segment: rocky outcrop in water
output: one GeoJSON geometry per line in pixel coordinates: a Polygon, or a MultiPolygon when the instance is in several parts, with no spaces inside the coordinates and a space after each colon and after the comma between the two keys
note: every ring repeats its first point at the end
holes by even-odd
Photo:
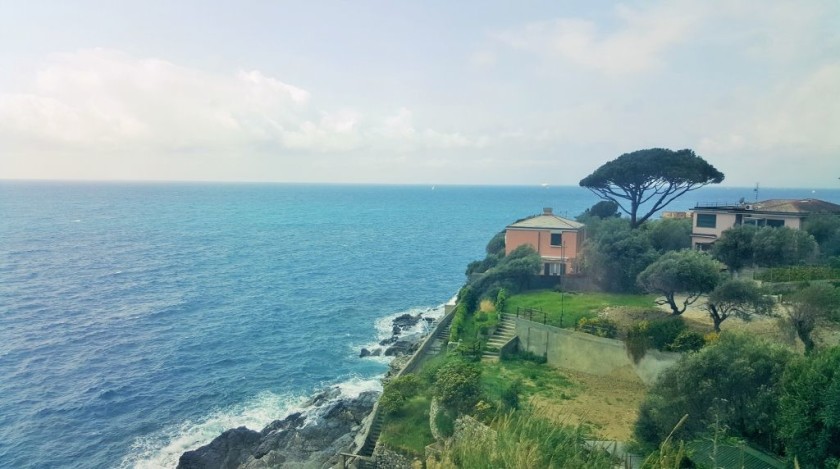
{"type": "Polygon", "coordinates": [[[412,354],[416,349],[423,334],[417,332],[417,326],[422,320],[428,329],[436,319],[433,317],[424,316],[423,312],[414,315],[406,313],[397,317],[392,320],[391,336],[380,341],[379,344],[382,347],[362,348],[359,355],[361,358],[373,356],[386,356],[393,357],[412,354]]]}
{"type": "Polygon", "coordinates": [[[258,469],[278,467],[330,467],[337,462],[337,454],[351,451],[354,438],[361,428],[362,421],[370,412],[380,393],[371,391],[362,393],[356,398],[340,398],[340,391],[336,388],[330,388],[309,401],[304,408],[311,409],[304,413],[294,413],[281,420],[276,420],[259,432],[242,427],[226,431],[207,445],[184,453],[179,460],[178,469],[258,469]]]}

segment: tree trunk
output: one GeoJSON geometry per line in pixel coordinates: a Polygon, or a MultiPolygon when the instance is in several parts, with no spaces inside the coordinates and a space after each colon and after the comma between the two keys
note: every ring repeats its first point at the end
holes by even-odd
{"type": "Polygon", "coordinates": [[[678,316],[685,310],[681,311],[675,301],[674,294],[672,293],[670,294],[666,294],[665,297],[668,304],[671,307],[673,316],[678,316]]]}

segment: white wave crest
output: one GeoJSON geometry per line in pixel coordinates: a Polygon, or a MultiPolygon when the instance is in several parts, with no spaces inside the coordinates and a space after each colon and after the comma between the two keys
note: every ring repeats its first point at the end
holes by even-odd
{"type": "Polygon", "coordinates": [[[246,402],[214,413],[199,421],[186,421],[178,425],[174,425],[154,434],[139,438],[133,443],[129,453],[120,463],[119,468],[148,469],[175,468],[181,455],[185,452],[207,444],[226,430],[243,426],[253,430],[259,431],[274,420],[283,418],[295,412],[300,412],[305,416],[315,416],[322,410],[339,399],[354,398],[367,391],[382,392],[382,385],[379,378],[363,378],[355,377],[329,387],[339,390],[332,398],[321,401],[316,405],[311,405],[311,397],[282,395],[265,392],[246,402]]]}

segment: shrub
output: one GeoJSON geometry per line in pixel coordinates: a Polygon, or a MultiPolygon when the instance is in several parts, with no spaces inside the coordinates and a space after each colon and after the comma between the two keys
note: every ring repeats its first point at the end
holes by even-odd
{"type": "Polygon", "coordinates": [[[440,434],[444,437],[451,437],[454,433],[454,428],[455,424],[452,415],[444,409],[443,409],[435,415],[435,425],[440,434]]]}
{"type": "Polygon", "coordinates": [[[840,269],[824,266],[790,266],[788,267],[779,267],[769,268],[761,272],[756,274],[755,279],[768,282],[794,282],[822,280],[840,279],[840,269]]]}
{"type": "Polygon", "coordinates": [[[730,333],[721,336],[718,342],[695,353],[686,355],[674,366],[664,371],[651,389],[641,407],[634,432],[635,438],[652,449],[659,445],[671,432],[684,415],[690,415],[681,429],[673,434],[676,439],[689,440],[703,434],[714,424],[728,428],[731,435],[741,437],[771,450],[777,445],[775,419],[778,414],[782,375],[793,354],[789,349],[750,336],[730,333]]]}
{"type": "Polygon", "coordinates": [[[680,333],[668,347],[670,351],[679,352],[687,352],[700,350],[706,343],[703,334],[693,331],[685,330],[680,333]]]}
{"type": "Polygon", "coordinates": [[[663,319],[650,321],[649,329],[649,333],[651,340],[651,345],[658,350],[668,350],[668,348],[684,330],[686,326],[682,318],[676,317],[670,317],[663,319]]]}
{"type": "Polygon", "coordinates": [[[513,410],[518,409],[520,404],[519,397],[522,386],[521,381],[518,379],[503,387],[501,391],[501,400],[502,404],[506,409],[513,410]]]}
{"type": "Polygon", "coordinates": [[[649,333],[650,323],[647,321],[639,321],[631,326],[627,333],[625,341],[625,345],[627,352],[635,363],[637,363],[643,358],[647,351],[651,346],[650,331],[649,333]]]}
{"type": "Polygon", "coordinates": [[[517,361],[515,360],[529,361],[538,364],[545,364],[547,360],[546,356],[542,355],[538,355],[532,352],[523,350],[520,350],[515,353],[505,354],[504,353],[501,357],[502,360],[507,361],[517,361]]]}
{"type": "Polygon", "coordinates": [[[835,347],[812,356],[794,361],[784,373],[783,390],[778,418],[780,436],[785,444],[786,453],[791,456],[796,456],[802,467],[837,467],[840,462],[840,398],[840,347],[835,347]]]}
{"type": "Polygon", "coordinates": [[[576,330],[588,333],[600,337],[611,338],[615,338],[618,332],[618,328],[615,322],[605,318],[588,318],[584,317],[579,320],[577,325],[576,330]]]}
{"type": "Polygon", "coordinates": [[[409,374],[396,378],[385,384],[382,397],[381,396],[379,406],[386,415],[393,415],[399,413],[403,408],[408,399],[416,395],[420,392],[422,385],[421,379],[418,376],[409,374]]]}
{"type": "Polygon", "coordinates": [[[457,411],[466,412],[474,406],[480,397],[480,380],[481,372],[480,368],[473,364],[459,360],[446,363],[438,370],[435,382],[434,393],[444,407],[457,411]]]}
{"type": "Polygon", "coordinates": [[[385,415],[394,415],[400,412],[405,404],[406,400],[406,397],[396,389],[389,389],[387,386],[379,400],[379,408],[383,411],[385,415]]]}
{"type": "Polygon", "coordinates": [[[497,294],[495,302],[495,307],[496,311],[500,312],[500,313],[504,311],[507,303],[508,296],[507,289],[501,288],[497,294]]]}

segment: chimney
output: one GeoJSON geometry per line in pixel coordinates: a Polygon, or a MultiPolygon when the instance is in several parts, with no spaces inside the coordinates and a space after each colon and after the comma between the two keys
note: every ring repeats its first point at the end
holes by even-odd
{"type": "Polygon", "coordinates": [[[543,215],[552,215],[553,213],[553,209],[550,207],[544,207],[543,210],[544,211],[543,215]]]}

